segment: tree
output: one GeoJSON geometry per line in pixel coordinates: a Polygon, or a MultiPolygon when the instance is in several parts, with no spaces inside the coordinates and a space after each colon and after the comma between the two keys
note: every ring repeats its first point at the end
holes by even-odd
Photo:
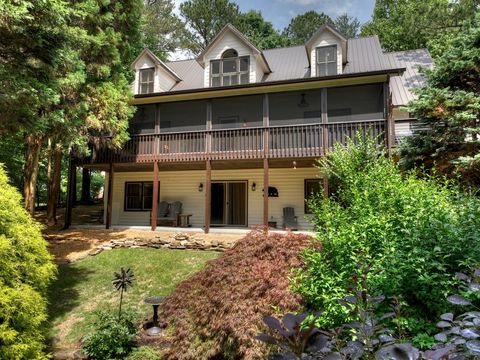
{"type": "Polygon", "coordinates": [[[142,44],[151,50],[162,60],[166,60],[169,52],[173,52],[178,49],[187,46],[185,38],[185,25],[179,17],[174,13],[175,3],[171,0],[145,0],[143,5],[141,18],[142,20],[141,28],[142,38],[142,44]]]}
{"type": "Polygon", "coordinates": [[[378,35],[385,51],[397,51],[428,47],[430,41],[449,33],[458,31],[463,21],[468,20],[472,21],[478,9],[478,0],[460,0],[456,1],[442,0],[427,0],[423,1],[405,0],[376,0],[372,20],[363,26],[361,31],[362,35],[378,35]]]}
{"type": "Polygon", "coordinates": [[[422,164],[429,168],[435,166],[439,171],[453,176],[459,169],[462,173],[466,182],[473,184],[480,184],[480,48],[480,15],[477,15],[476,20],[472,26],[468,22],[463,30],[453,40],[450,47],[436,60],[435,67],[426,73],[427,78],[425,86],[417,91],[418,98],[407,105],[407,109],[427,130],[417,132],[412,137],[408,137],[399,148],[400,163],[406,167],[422,164]]]}
{"type": "Polygon", "coordinates": [[[45,322],[47,318],[46,303],[46,295],[48,286],[55,276],[55,267],[52,262],[52,257],[47,250],[47,242],[42,238],[41,227],[28,214],[21,206],[21,196],[17,190],[9,184],[4,170],[0,166],[0,319],[2,319],[0,326],[0,359],[42,359],[46,358],[43,352],[44,346],[45,322]]]}
{"type": "Polygon", "coordinates": [[[260,11],[252,10],[245,13],[241,13],[234,23],[238,30],[245,34],[254,45],[261,49],[267,49],[287,46],[291,43],[289,39],[278,32],[273,26],[271,22],[265,21],[260,11]]]}
{"type": "Polygon", "coordinates": [[[42,1],[21,1],[0,1],[0,85],[1,89],[0,98],[0,135],[4,136],[8,134],[23,137],[26,144],[26,157],[24,173],[24,199],[26,209],[33,213],[34,207],[40,150],[50,121],[56,117],[50,110],[61,100],[60,87],[61,70],[68,61],[66,49],[73,33],[68,25],[68,20],[71,15],[71,11],[65,2],[60,0],[42,1]]]}
{"type": "Polygon", "coordinates": [[[352,17],[345,13],[336,18],[334,22],[334,26],[336,30],[343,34],[347,39],[357,37],[360,26],[360,22],[356,17],[352,17]]]}
{"type": "Polygon", "coordinates": [[[228,0],[187,0],[180,5],[180,11],[187,24],[190,29],[189,37],[191,42],[191,52],[198,53],[205,48],[224,26],[229,23],[235,23],[240,13],[238,5],[228,0]]]}
{"type": "Polygon", "coordinates": [[[298,15],[292,19],[289,25],[284,29],[283,33],[287,38],[291,39],[292,43],[300,45],[306,43],[311,37],[323,24],[327,24],[334,25],[334,24],[331,18],[323,12],[319,13],[313,10],[305,13],[301,15],[298,15]]]}

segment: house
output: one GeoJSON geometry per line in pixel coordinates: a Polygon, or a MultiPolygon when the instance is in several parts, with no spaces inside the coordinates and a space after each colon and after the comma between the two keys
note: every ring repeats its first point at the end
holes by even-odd
{"type": "Polygon", "coordinates": [[[107,171],[105,206],[105,221],[107,228],[113,225],[139,225],[157,227],[157,217],[164,215],[166,208],[158,209],[159,201],[171,203],[177,201],[182,202],[182,212],[194,227],[203,227],[207,233],[212,226],[245,227],[265,225],[282,228],[284,208],[292,208],[298,220],[298,229],[309,229],[309,210],[304,201],[312,192],[327,191],[324,181],[313,163],[337,143],[343,143],[359,130],[375,136],[391,150],[398,138],[409,134],[412,119],[399,108],[413,98],[412,89],[424,82],[417,66],[432,66],[432,59],[425,49],[391,53],[383,53],[377,36],[347,39],[329,25],[322,26],[305,45],[265,50],[258,49],[241,33],[231,25],[226,25],[196,59],[164,63],[146,48],[131,65],[135,73],[133,104],[139,108],[130,123],[131,138],[121,150],[96,149],[90,158],[72,160],[72,168],[80,166],[107,171]]]}

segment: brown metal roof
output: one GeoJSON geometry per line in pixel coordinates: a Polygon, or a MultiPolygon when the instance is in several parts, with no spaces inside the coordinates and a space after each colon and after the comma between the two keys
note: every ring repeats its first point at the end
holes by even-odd
{"type": "Polygon", "coordinates": [[[394,52],[385,54],[385,58],[388,63],[388,66],[401,67],[407,68],[406,70],[402,75],[390,77],[390,86],[392,94],[392,102],[394,106],[406,105],[410,101],[416,98],[415,94],[411,91],[414,89],[422,86],[425,82],[425,76],[420,72],[420,68],[427,68],[429,69],[433,67],[433,61],[427,49],[416,49],[418,50],[413,50],[394,52]]]}
{"type": "MultiPolygon", "coordinates": [[[[418,71],[418,65],[431,67],[433,62],[427,50],[423,49],[393,53],[384,54],[377,36],[370,36],[361,38],[349,39],[347,43],[347,62],[343,69],[343,74],[338,75],[338,77],[364,74],[376,72],[396,72],[400,69],[407,68],[406,74],[399,76],[394,76],[390,79],[394,105],[402,105],[414,98],[411,89],[423,84],[423,78],[418,71]]],[[[310,79],[310,64],[305,45],[265,50],[263,54],[272,71],[270,74],[266,74],[258,84],[247,84],[251,86],[260,86],[270,83],[300,81],[310,79]]],[[[182,80],[165,94],[183,91],[204,90],[204,69],[196,59],[168,62],[167,64],[182,80]]]]}

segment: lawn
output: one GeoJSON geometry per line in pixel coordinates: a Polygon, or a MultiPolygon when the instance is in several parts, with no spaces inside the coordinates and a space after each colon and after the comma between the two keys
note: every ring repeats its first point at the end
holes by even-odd
{"type": "Polygon", "coordinates": [[[137,311],[140,318],[152,314],[152,307],[143,304],[143,298],[153,295],[165,296],[169,294],[178,283],[203,267],[207,261],[216,258],[217,253],[202,251],[155,249],[117,249],[105,251],[98,255],[72,264],[60,265],[58,279],[53,285],[50,292],[50,307],[49,312],[51,324],[51,335],[54,348],[72,348],[88,330],[88,325],[92,319],[93,311],[99,309],[116,309],[119,301],[119,295],[114,289],[111,282],[114,271],[118,271],[120,267],[131,268],[134,272],[136,279],[134,286],[124,296],[124,307],[137,311]]]}

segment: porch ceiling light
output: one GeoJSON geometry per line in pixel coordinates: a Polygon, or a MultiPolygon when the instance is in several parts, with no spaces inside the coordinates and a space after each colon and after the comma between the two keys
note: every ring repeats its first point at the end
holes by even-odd
{"type": "Polygon", "coordinates": [[[253,182],[251,188],[252,191],[256,191],[256,184],[257,183],[253,182]]]}
{"type": "Polygon", "coordinates": [[[200,183],[198,187],[198,191],[201,192],[203,191],[203,183],[200,183]]]}
{"type": "Polygon", "coordinates": [[[293,169],[294,169],[298,168],[295,166],[297,165],[296,161],[293,161],[293,169]]]}
{"type": "Polygon", "coordinates": [[[302,92],[300,102],[298,103],[298,107],[304,108],[302,107],[308,107],[309,105],[307,101],[306,100],[306,95],[307,94],[303,93],[302,92]]]}

